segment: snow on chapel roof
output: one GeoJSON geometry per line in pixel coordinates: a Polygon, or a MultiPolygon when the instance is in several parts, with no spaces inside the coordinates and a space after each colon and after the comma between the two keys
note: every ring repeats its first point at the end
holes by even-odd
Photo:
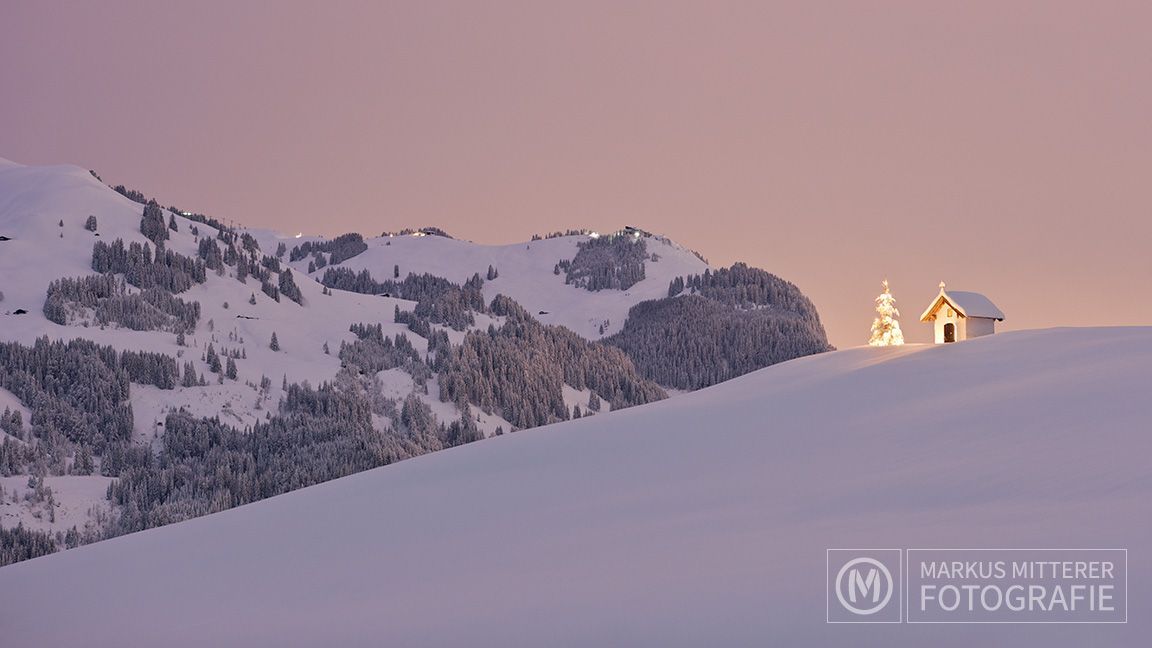
{"type": "Polygon", "coordinates": [[[1005,317],[1003,312],[987,297],[981,293],[966,291],[945,291],[945,284],[941,281],[940,292],[929,308],[921,315],[921,321],[928,321],[942,303],[947,302],[956,310],[965,317],[989,318],[1003,321],[1005,317]]]}

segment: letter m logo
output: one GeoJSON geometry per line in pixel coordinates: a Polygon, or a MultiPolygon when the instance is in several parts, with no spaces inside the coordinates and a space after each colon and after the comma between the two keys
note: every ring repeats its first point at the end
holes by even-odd
{"type": "Polygon", "coordinates": [[[873,603],[879,602],[881,595],[881,585],[879,571],[875,567],[867,569],[867,576],[862,576],[860,569],[851,569],[848,575],[848,597],[851,602],[856,603],[858,591],[862,598],[867,599],[869,592],[871,592],[871,599],[873,603]]]}

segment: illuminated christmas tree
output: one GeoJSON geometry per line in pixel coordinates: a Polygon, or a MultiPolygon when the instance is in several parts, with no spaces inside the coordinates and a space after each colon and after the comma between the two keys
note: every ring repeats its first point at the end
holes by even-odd
{"type": "Polygon", "coordinates": [[[885,291],[875,299],[877,316],[872,325],[869,343],[872,346],[896,346],[905,344],[898,320],[899,312],[895,305],[895,299],[890,291],[888,282],[886,278],[882,283],[885,291]]]}

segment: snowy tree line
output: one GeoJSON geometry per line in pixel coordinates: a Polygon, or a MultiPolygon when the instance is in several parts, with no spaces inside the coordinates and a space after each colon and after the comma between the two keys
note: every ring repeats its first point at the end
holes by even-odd
{"type": "Polygon", "coordinates": [[[329,264],[337,265],[366,251],[368,247],[361,234],[355,233],[346,233],[327,241],[308,241],[294,247],[289,254],[290,261],[295,262],[303,259],[315,253],[329,253],[328,261],[318,267],[329,264]]]}
{"type": "Polygon", "coordinates": [[[262,292],[278,303],[282,295],[299,304],[303,305],[303,296],[290,269],[282,267],[279,258],[260,254],[254,239],[246,233],[241,237],[242,246],[238,250],[233,236],[224,241],[224,249],[222,253],[216,240],[206,237],[199,240],[198,247],[198,256],[207,268],[223,275],[225,266],[235,266],[235,278],[243,284],[250,275],[260,283],[262,292]],[[277,274],[277,278],[273,280],[273,273],[277,274]]]}
{"type": "Polygon", "coordinates": [[[205,265],[202,260],[192,258],[167,250],[157,250],[154,257],[150,245],[133,242],[126,246],[121,238],[110,244],[98,240],[94,245],[92,256],[92,270],[102,274],[124,274],[127,283],[142,289],[157,287],[173,293],[183,292],[195,284],[206,281],[205,265]]]}
{"type": "Polygon", "coordinates": [[[278,293],[299,304],[303,305],[303,297],[301,292],[294,280],[293,274],[290,269],[286,268],[279,273],[278,293]]]}
{"type": "Polygon", "coordinates": [[[414,315],[432,322],[446,325],[461,332],[476,323],[473,312],[485,312],[484,299],[482,293],[483,281],[477,272],[461,287],[428,274],[418,276],[410,274],[404,283],[406,294],[413,294],[417,302],[413,310],[414,315]]]}
{"type": "Polygon", "coordinates": [[[819,317],[813,304],[794,284],[763,270],[740,263],[735,263],[730,268],[710,269],[699,275],[675,278],[669,285],[669,297],[674,297],[686,291],[735,308],[769,307],[775,310],[789,312],[803,319],[819,324],[819,317]]]}
{"type": "MultiPolygon", "coordinates": [[[[0,476],[8,476],[24,474],[29,466],[38,460],[41,456],[32,445],[21,443],[10,438],[5,438],[0,444],[0,476]]],[[[11,432],[12,436],[18,439],[24,434],[19,430],[15,433],[11,432]]]]}
{"type": "Polygon", "coordinates": [[[577,389],[591,389],[612,403],[614,409],[660,400],[667,396],[660,387],[639,375],[629,358],[617,349],[587,341],[564,327],[541,325],[512,299],[499,295],[491,302],[490,313],[506,318],[502,327],[490,326],[487,331],[472,331],[446,355],[440,376],[441,400],[454,402],[461,408],[469,401],[487,412],[496,412],[518,428],[526,428],[569,419],[571,414],[564,403],[562,385],[568,384],[577,389]]]}
{"type": "Polygon", "coordinates": [[[153,242],[157,249],[164,247],[164,242],[169,239],[169,228],[165,220],[163,211],[155,201],[150,201],[145,205],[140,225],[140,231],[147,238],[153,242]]]}
{"type": "Polygon", "coordinates": [[[25,529],[22,524],[10,529],[0,528],[0,567],[17,562],[34,558],[56,552],[56,543],[50,534],[42,531],[25,529]]]}
{"type": "Polygon", "coordinates": [[[16,438],[22,438],[23,422],[23,416],[20,410],[13,410],[6,406],[4,411],[0,416],[0,431],[4,432],[16,438]]]}
{"type": "Polygon", "coordinates": [[[381,233],[381,237],[403,236],[407,236],[415,234],[421,234],[435,236],[452,239],[453,237],[443,229],[433,226],[421,228],[416,229],[412,228],[405,228],[398,231],[385,231],[381,233]]]}
{"type": "Polygon", "coordinates": [[[0,386],[11,392],[31,409],[30,429],[24,440],[44,440],[54,434],[71,443],[86,446],[98,455],[111,446],[130,442],[133,427],[132,410],[127,401],[130,382],[154,385],[163,389],[172,389],[180,378],[175,358],[160,353],[127,351],[119,352],[110,346],[102,346],[86,340],[52,341],[43,336],[30,347],[15,343],[0,343],[0,386]]]}
{"type": "Polygon", "coordinates": [[[389,279],[382,281],[375,280],[367,269],[357,273],[342,267],[329,267],[321,279],[322,285],[332,288],[367,294],[396,297],[417,302],[414,312],[417,317],[462,331],[475,323],[473,312],[485,312],[485,307],[482,293],[483,279],[476,272],[462,287],[444,278],[426,273],[419,275],[411,273],[404,279],[399,281],[389,279]]]}
{"type": "Polygon", "coordinates": [[[590,230],[584,229],[570,229],[563,231],[555,231],[547,233],[543,235],[538,234],[534,234],[530,237],[532,241],[546,240],[571,236],[586,235],[590,233],[590,230]]]}
{"type": "Polygon", "coordinates": [[[136,293],[129,293],[124,280],[108,274],[55,280],[49,285],[43,311],[46,318],[55,323],[63,325],[69,323],[71,312],[82,318],[90,309],[99,325],[118,325],[137,331],[160,330],[172,332],[190,332],[194,330],[200,315],[199,302],[187,302],[156,286],[136,293]]]}
{"type": "Polygon", "coordinates": [[[832,349],[813,309],[811,313],[772,308],[742,308],[698,295],[686,295],[679,297],[641,302],[632,308],[622,330],[603,341],[624,350],[644,376],[664,386],[679,389],[697,389],[718,383],[772,364],[832,349]]]}
{"type": "MultiPolygon", "coordinates": [[[[131,200],[141,204],[145,204],[149,201],[142,192],[128,188],[123,185],[116,185],[113,190],[131,200]]],[[[99,179],[99,175],[95,177],[99,179]]],[[[94,171],[93,174],[95,176],[94,171]]]]}
{"type": "Polygon", "coordinates": [[[328,265],[328,261],[324,253],[320,252],[313,252],[313,259],[309,262],[308,273],[312,273],[319,269],[322,269],[328,265]]]}
{"type": "Polygon", "coordinates": [[[358,273],[347,268],[328,267],[321,279],[321,283],[326,287],[353,292],[372,295],[385,295],[392,296],[397,289],[394,281],[381,282],[374,280],[370,272],[366,268],[358,273]]]}
{"type": "Polygon", "coordinates": [[[386,398],[377,408],[364,393],[326,383],[315,389],[305,384],[290,384],[278,415],[243,432],[226,425],[215,418],[197,418],[181,410],[167,416],[160,455],[123,471],[121,478],[109,486],[109,499],[120,507],[120,516],[108,533],[115,535],[167,524],[219,511],[479,438],[474,421],[457,421],[447,426],[437,422],[428,405],[413,395],[401,404],[386,398]],[[372,428],[372,413],[385,413],[392,424],[383,431],[372,428]]]}
{"type": "Polygon", "coordinates": [[[614,235],[590,239],[578,243],[579,250],[573,259],[560,261],[555,268],[555,274],[565,273],[566,283],[592,291],[607,289],[617,289],[626,290],[645,278],[646,242],[642,239],[627,235],[614,235]]]}
{"type": "Polygon", "coordinates": [[[361,373],[372,375],[384,370],[395,368],[403,368],[420,383],[426,380],[430,371],[423,364],[421,355],[406,335],[400,334],[390,337],[383,335],[381,324],[353,324],[349,329],[359,338],[352,343],[342,342],[338,355],[344,368],[354,368],[361,373]]]}
{"type": "MultiPolygon", "coordinates": [[[[221,232],[225,232],[235,234],[234,229],[227,226],[218,220],[199,213],[194,213],[184,210],[173,205],[166,208],[170,214],[179,214],[189,220],[210,226],[221,232]]],[[[118,193],[135,202],[146,206],[150,203],[157,204],[155,200],[147,198],[145,194],[137,190],[127,188],[123,185],[115,185],[112,189],[118,193]]],[[[94,177],[103,182],[101,178],[93,171],[90,171],[94,177]]]]}

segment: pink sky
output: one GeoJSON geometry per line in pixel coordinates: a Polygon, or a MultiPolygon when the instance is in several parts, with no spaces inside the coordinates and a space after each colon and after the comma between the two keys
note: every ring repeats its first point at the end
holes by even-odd
{"type": "Polygon", "coordinates": [[[28,164],[74,162],[164,201],[251,226],[327,234],[435,225],[478,243],[514,242],[537,232],[580,227],[608,230],[628,223],[662,233],[701,252],[715,265],[743,260],[794,281],[816,302],[834,345],[865,343],[881,278],[891,279],[909,341],[928,341],[930,328],[915,321],[943,278],[951,287],[985,292],[1008,314],[1003,328],[1152,323],[1152,37],[1152,4],[1036,2],[642,3],[620,2],[198,3],[60,3],[7,1],[0,13],[0,156],[28,164]]]}

